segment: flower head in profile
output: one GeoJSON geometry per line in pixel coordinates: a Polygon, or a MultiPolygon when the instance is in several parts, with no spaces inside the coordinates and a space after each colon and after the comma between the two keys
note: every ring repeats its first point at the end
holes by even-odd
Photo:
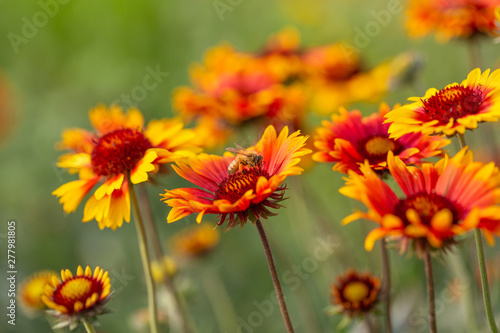
{"type": "Polygon", "coordinates": [[[463,134],[468,129],[476,129],[479,122],[488,122],[497,121],[500,117],[500,69],[490,74],[490,69],[481,73],[480,69],[474,69],[461,84],[453,83],[440,90],[434,88],[428,89],[424,97],[416,97],[408,98],[412,103],[393,110],[386,115],[386,122],[392,123],[389,129],[392,138],[398,138],[408,133],[422,132],[424,134],[444,134],[451,136],[457,133],[463,134]]]}
{"type": "Polygon", "coordinates": [[[180,160],[174,168],[179,175],[202,188],[184,188],[169,190],[162,194],[164,202],[172,208],[167,218],[168,222],[173,222],[196,212],[196,219],[199,224],[205,214],[219,214],[218,225],[222,225],[225,221],[229,220],[227,228],[232,228],[237,224],[244,225],[248,219],[252,221],[275,214],[269,210],[281,207],[279,203],[283,199],[285,188],[282,183],[288,176],[301,174],[302,169],[297,166],[301,156],[308,154],[310,150],[303,148],[308,137],[301,136],[299,131],[289,134],[287,126],[277,135],[274,126],[269,126],[255,146],[247,148],[247,152],[251,152],[258,159],[259,163],[247,163],[242,154],[235,155],[227,153],[224,157],[219,156],[202,154],[184,162],[180,160]],[[240,164],[239,168],[234,164],[240,164]]]}
{"type": "Polygon", "coordinates": [[[97,187],[85,205],[83,223],[96,219],[100,229],[122,227],[123,220],[130,222],[130,212],[129,182],[136,184],[147,181],[150,175],[157,173],[163,165],[186,157],[200,150],[191,144],[195,139],[194,131],[183,128],[183,123],[178,119],[153,120],[145,127],[142,115],[137,109],[130,109],[126,114],[117,106],[109,107],[100,106],[90,111],[89,117],[95,131],[91,132],[83,129],[70,129],[63,132],[63,139],[58,148],[70,151],[60,157],[57,166],[66,169],[71,173],[78,173],[79,180],[72,181],[61,186],[52,193],[58,197],[66,213],[74,212],[87,194],[97,187]]]}
{"type": "Polygon", "coordinates": [[[337,306],[337,312],[343,313],[349,317],[353,317],[370,312],[377,304],[380,295],[381,287],[381,283],[379,279],[368,273],[364,274],[361,274],[354,270],[350,270],[337,278],[337,283],[331,285],[331,303],[337,306]]]}
{"type": "Polygon", "coordinates": [[[461,0],[457,1],[439,0],[411,0],[406,11],[406,27],[410,36],[415,37],[422,37],[431,33],[436,33],[436,38],[440,41],[445,42],[453,38],[465,38],[472,37],[476,35],[492,34],[495,30],[495,8],[500,6],[500,0],[461,0]]]}
{"type": "Polygon", "coordinates": [[[384,116],[390,109],[388,105],[384,103],[380,105],[379,112],[364,118],[359,110],[347,111],[341,107],[340,114],[332,114],[332,121],[323,121],[322,127],[318,128],[314,143],[318,151],[313,155],[313,159],[320,162],[335,163],[332,170],[346,173],[350,170],[360,173],[360,166],[366,162],[372,169],[381,174],[387,169],[387,155],[391,150],[394,155],[398,156],[407,164],[419,163],[423,159],[441,154],[441,148],[450,142],[442,136],[431,136],[418,133],[407,134],[397,139],[389,138],[389,124],[384,124],[384,116]]]}
{"type": "Polygon", "coordinates": [[[218,245],[220,237],[220,231],[209,225],[197,225],[183,230],[170,238],[172,250],[177,254],[188,257],[202,257],[209,253],[218,245]]]}
{"type": "Polygon", "coordinates": [[[390,152],[388,156],[388,168],[404,195],[400,197],[366,164],[361,167],[361,175],[351,171],[344,187],[339,190],[344,195],[362,202],[369,210],[365,212],[358,211],[342,220],[344,224],[362,218],[375,222],[378,226],[370,232],[365,241],[365,247],[369,252],[373,247],[376,240],[386,237],[392,237],[400,240],[401,252],[405,251],[409,245],[414,245],[419,256],[428,249],[445,249],[457,242],[455,237],[475,228],[481,228],[488,242],[493,243],[493,234],[500,234],[500,172],[493,162],[487,164],[472,161],[472,154],[464,148],[452,158],[446,156],[435,164],[426,163],[419,167],[407,166],[401,159],[390,152]]]}
{"type": "Polygon", "coordinates": [[[35,273],[23,281],[20,290],[20,302],[25,310],[29,312],[36,312],[41,310],[46,309],[46,305],[42,301],[41,297],[44,292],[44,288],[46,284],[52,283],[53,276],[57,276],[55,272],[47,270],[43,270],[35,273]]]}
{"type": "Polygon", "coordinates": [[[61,270],[61,280],[59,280],[53,275],[52,282],[44,287],[44,293],[41,297],[46,306],[50,309],[49,312],[60,320],[58,327],[63,326],[68,326],[72,329],[78,326],[81,320],[84,319],[91,321],[96,319],[98,315],[106,314],[109,311],[104,308],[105,303],[109,300],[111,289],[110,279],[107,272],[97,266],[93,273],[88,265],[84,271],[80,265],[75,276],[68,270],[61,270]]]}

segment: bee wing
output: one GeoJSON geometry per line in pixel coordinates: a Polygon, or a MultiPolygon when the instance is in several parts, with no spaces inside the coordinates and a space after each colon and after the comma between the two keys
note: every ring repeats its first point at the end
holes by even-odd
{"type": "Polygon", "coordinates": [[[246,150],[246,149],[236,144],[237,148],[231,148],[233,147],[227,148],[225,149],[228,151],[237,154],[241,154],[247,156],[249,156],[249,154],[246,150]]]}

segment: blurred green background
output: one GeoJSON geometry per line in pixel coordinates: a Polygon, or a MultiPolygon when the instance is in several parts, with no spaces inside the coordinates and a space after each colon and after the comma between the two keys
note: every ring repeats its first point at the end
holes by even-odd
{"type": "MultiPolygon", "coordinates": [[[[146,296],[134,225],[130,223],[115,231],[98,229],[96,221],[82,224],[83,204],[74,214],[66,215],[51,192],[65,182],[77,179],[54,167],[60,153],[53,148],[64,128],[78,127],[89,129],[88,110],[99,103],[110,104],[142,83],[149,67],[170,74],[137,105],[147,120],[172,116],[171,97],[174,87],[189,84],[188,69],[191,63],[201,61],[206,50],[224,41],[243,51],[257,51],[269,36],[287,26],[294,26],[301,32],[303,46],[317,46],[339,41],[353,42],[355,31],[374,19],[371,12],[387,8],[387,1],[351,0],[278,1],[250,0],[235,1],[223,0],[233,10],[218,14],[213,0],[187,1],[67,1],[0,1],[0,72],[7,84],[11,115],[0,150],[0,217],[1,309],[6,307],[6,244],[7,221],[17,221],[16,251],[18,282],[38,270],[69,268],[73,273],[78,265],[99,265],[109,271],[116,294],[108,306],[116,312],[102,317],[99,332],[133,332],[130,322],[135,311],[146,306],[146,296]],[[22,37],[27,21],[32,22],[48,3],[57,4],[51,17],[19,44],[12,45],[9,32],[22,37]]],[[[343,177],[324,165],[316,165],[302,176],[288,179],[289,197],[279,215],[264,222],[272,246],[293,321],[297,332],[338,332],[337,326],[341,318],[327,316],[324,311],[329,304],[329,287],[337,275],[352,267],[381,276],[379,247],[369,254],[364,250],[363,241],[372,224],[362,221],[342,228],[339,221],[351,212],[354,202],[337,194],[343,177]],[[325,261],[315,259],[314,250],[325,242],[332,242],[332,252],[325,261]],[[302,278],[293,270],[304,265],[310,269],[302,278]]],[[[258,308],[268,300],[273,288],[257,230],[250,224],[244,228],[223,233],[219,247],[204,261],[180,263],[180,271],[176,281],[183,294],[196,330],[202,333],[221,332],[216,315],[225,305],[213,302],[210,291],[222,298],[222,285],[235,309],[225,315],[228,323],[257,321],[261,312],[262,324],[240,328],[241,332],[283,332],[284,328],[278,306],[267,313],[258,308]]],[[[368,67],[407,50],[418,50],[425,60],[419,83],[422,88],[404,87],[386,96],[388,104],[404,103],[407,97],[423,95],[425,89],[463,80],[470,71],[466,44],[458,42],[439,44],[431,37],[420,40],[408,40],[403,27],[403,14],[397,14],[361,51],[368,67]]],[[[414,257],[408,258],[391,251],[394,302],[393,319],[396,332],[423,332],[427,330],[425,285],[423,263],[414,257]]],[[[460,276],[465,291],[444,299],[442,292],[456,276],[450,256],[435,261],[438,308],[438,326],[444,331],[465,332],[464,305],[464,296],[468,291],[477,297],[473,316],[484,317],[476,281],[472,239],[465,239],[460,250],[467,258],[462,265],[472,273],[472,281],[460,276]]],[[[187,185],[172,173],[158,187],[148,186],[159,231],[165,241],[174,233],[195,223],[193,216],[167,225],[168,207],[158,200],[163,189],[187,185]]],[[[0,331],[27,332],[49,332],[50,328],[43,318],[28,318],[18,306],[15,328],[9,325],[2,311],[0,331]]],[[[484,68],[496,67],[499,46],[485,39],[482,45],[484,68]]],[[[493,303],[499,304],[498,276],[491,279],[493,303]]],[[[377,105],[360,104],[351,107],[358,107],[366,114],[376,111],[377,105]]],[[[355,322],[343,332],[364,332],[359,322],[355,322]]],[[[487,249],[489,260],[495,260],[498,247],[487,249]]],[[[316,126],[323,117],[314,115],[309,123],[316,126]]]]}

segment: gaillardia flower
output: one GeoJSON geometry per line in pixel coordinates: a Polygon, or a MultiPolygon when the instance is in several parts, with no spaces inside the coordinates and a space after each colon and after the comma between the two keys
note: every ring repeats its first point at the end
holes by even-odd
{"type": "Polygon", "coordinates": [[[406,25],[409,35],[413,37],[422,37],[435,31],[437,40],[445,42],[452,38],[464,38],[471,37],[475,35],[492,34],[495,29],[495,8],[500,6],[500,0],[462,0],[458,1],[440,0],[410,0],[408,8],[406,12],[406,25]]]}
{"type": "Polygon", "coordinates": [[[332,114],[332,121],[322,121],[322,127],[317,129],[314,144],[318,151],[313,155],[313,159],[320,162],[335,163],[332,170],[347,173],[351,170],[359,173],[360,166],[366,162],[379,173],[383,173],[387,168],[387,155],[391,150],[394,155],[398,156],[407,164],[419,163],[423,159],[441,154],[441,148],[450,142],[442,136],[432,136],[419,133],[406,134],[397,139],[389,138],[389,124],[384,124],[384,116],[390,109],[388,105],[384,103],[380,105],[379,112],[364,118],[359,110],[348,111],[343,108],[340,109],[340,114],[332,114]]]}
{"type": "Polygon", "coordinates": [[[181,255],[194,258],[204,256],[213,250],[219,242],[220,236],[220,231],[209,225],[197,225],[195,226],[184,230],[172,236],[171,240],[171,246],[173,251],[181,255]]]}
{"type": "Polygon", "coordinates": [[[451,136],[457,133],[463,134],[466,129],[476,129],[479,122],[490,122],[497,121],[500,117],[500,69],[490,73],[489,69],[482,73],[478,68],[469,73],[468,77],[461,84],[453,83],[440,90],[432,88],[427,91],[424,97],[413,97],[407,100],[414,102],[393,110],[386,115],[386,123],[392,123],[389,129],[392,138],[400,138],[403,134],[421,132],[425,134],[444,134],[451,136]]]}
{"type": "Polygon", "coordinates": [[[57,275],[55,272],[47,270],[37,272],[24,280],[20,288],[21,291],[20,296],[20,300],[23,307],[25,309],[28,311],[34,311],[34,312],[42,310],[46,308],[46,305],[42,301],[41,297],[44,292],[44,288],[46,284],[52,283],[52,278],[57,275]]]}
{"type": "Polygon", "coordinates": [[[368,273],[364,274],[361,274],[352,269],[337,278],[337,284],[331,284],[331,302],[338,307],[337,311],[343,313],[352,318],[358,315],[370,312],[377,304],[380,294],[380,280],[368,273]]]}
{"type": "Polygon", "coordinates": [[[337,277],[337,284],[331,284],[331,303],[338,307],[337,311],[345,314],[350,317],[352,317],[369,312],[376,306],[381,290],[381,283],[379,279],[373,276],[368,273],[364,274],[360,274],[354,270],[349,270],[344,275],[337,277]]]}
{"type": "Polygon", "coordinates": [[[147,181],[150,175],[159,171],[161,165],[181,159],[200,150],[191,144],[195,139],[194,131],[183,128],[183,123],[177,119],[151,121],[146,127],[141,113],[136,109],[130,109],[125,115],[119,106],[109,107],[99,106],[89,112],[90,121],[95,129],[95,133],[81,129],[71,129],[63,132],[63,141],[58,144],[58,148],[72,151],[60,157],[56,166],[67,169],[71,173],[78,173],[80,179],[64,184],[53,192],[59,199],[66,213],[73,212],[88,193],[100,182],[99,186],[85,204],[83,222],[97,220],[100,229],[107,227],[114,230],[122,225],[123,220],[130,222],[130,212],[129,181],[135,184],[147,181]]]}
{"type": "Polygon", "coordinates": [[[343,219],[344,224],[362,218],[376,222],[379,226],[371,231],[365,241],[365,248],[369,251],[373,248],[374,242],[378,239],[390,236],[400,239],[401,251],[405,251],[409,242],[413,241],[419,255],[430,247],[436,249],[444,248],[455,243],[455,237],[475,228],[480,228],[489,242],[493,242],[492,233],[500,234],[500,172],[493,162],[487,164],[472,161],[472,154],[464,148],[452,158],[446,156],[435,164],[425,163],[419,168],[405,165],[400,158],[388,152],[388,169],[405,196],[399,198],[391,188],[366,164],[360,168],[362,175],[350,171],[345,187],[338,190],[344,195],[362,202],[368,208],[367,212],[357,212],[343,219]]]}
{"type": "Polygon", "coordinates": [[[42,300],[51,311],[49,312],[61,320],[61,325],[65,324],[73,328],[79,325],[81,319],[94,320],[97,316],[109,312],[104,308],[104,304],[109,300],[111,289],[110,279],[107,272],[97,266],[93,273],[88,265],[84,271],[81,266],[78,266],[76,276],[75,276],[68,270],[62,270],[61,275],[62,281],[58,280],[54,275],[51,284],[45,285],[44,292],[42,296],[42,300]]]}
{"type": "Polygon", "coordinates": [[[181,176],[202,188],[185,188],[168,190],[162,195],[167,205],[172,207],[167,219],[169,223],[194,213],[198,214],[196,219],[199,224],[205,214],[219,214],[219,220],[218,225],[222,225],[229,216],[229,223],[227,228],[232,228],[237,224],[244,225],[248,219],[255,221],[273,214],[268,208],[276,209],[281,206],[277,203],[283,199],[285,188],[282,183],[288,176],[301,174],[302,169],[296,165],[300,162],[300,157],[311,152],[303,147],[308,137],[300,136],[300,131],[295,132],[290,135],[286,126],[278,136],[273,126],[268,126],[262,137],[255,146],[248,148],[246,152],[251,152],[258,157],[259,163],[248,164],[242,168],[236,168],[234,162],[246,157],[242,154],[234,155],[228,153],[224,157],[213,155],[202,154],[185,162],[181,161],[176,162],[175,171],[181,176]],[[234,173],[228,174],[228,168],[233,163],[231,169],[234,173]]]}

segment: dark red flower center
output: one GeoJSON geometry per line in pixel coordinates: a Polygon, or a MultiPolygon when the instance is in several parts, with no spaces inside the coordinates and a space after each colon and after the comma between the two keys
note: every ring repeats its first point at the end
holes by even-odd
{"type": "Polygon", "coordinates": [[[144,155],[147,150],[152,147],[151,142],[146,138],[142,132],[134,129],[125,128],[107,134],[101,137],[94,148],[91,157],[91,161],[93,170],[97,175],[104,176],[113,176],[119,174],[124,174],[128,171],[132,170],[136,164],[144,155]]]}
{"type": "Polygon", "coordinates": [[[235,173],[228,176],[219,186],[219,187],[215,193],[215,200],[224,199],[228,200],[232,203],[236,202],[239,199],[249,190],[255,190],[257,182],[260,176],[269,177],[266,171],[259,167],[255,167],[251,168],[248,168],[242,171],[238,171],[235,173]]]}
{"type": "Polygon", "coordinates": [[[434,120],[438,120],[440,124],[447,124],[452,119],[456,120],[469,115],[473,115],[481,112],[487,104],[486,91],[482,89],[482,86],[473,87],[467,86],[455,85],[441,90],[426,100],[422,100],[423,104],[423,109],[426,115],[434,120]]]}
{"type": "Polygon", "coordinates": [[[457,223],[458,217],[458,213],[454,204],[447,198],[434,193],[429,194],[425,193],[419,193],[402,200],[397,204],[394,210],[395,214],[396,215],[401,218],[405,225],[405,226],[410,224],[406,216],[406,212],[410,209],[416,210],[424,224],[429,225],[434,215],[441,210],[446,208],[450,210],[453,216],[453,224],[457,223]]]}
{"type": "Polygon", "coordinates": [[[68,313],[74,313],[74,306],[76,302],[81,302],[85,307],[85,301],[95,293],[101,294],[103,290],[103,286],[101,282],[97,281],[92,278],[85,276],[79,276],[68,280],[58,286],[56,290],[54,291],[53,300],[56,304],[64,306],[68,311],[68,313]]]}

